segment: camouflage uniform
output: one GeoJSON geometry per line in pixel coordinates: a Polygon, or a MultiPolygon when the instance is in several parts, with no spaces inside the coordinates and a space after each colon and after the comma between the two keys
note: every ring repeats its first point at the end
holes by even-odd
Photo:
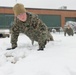
{"type": "MultiPolygon", "coordinates": [[[[54,41],[53,37],[48,29],[47,34],[47,41],[49,42],[50,41],[54,41]]],[[[35,40],[33,39],[31,39],[32,43],[33,46],[35,40]]],[[[46,41],[46,43],[47,43],[47,42],[46,41]]]]}
{"type": "Polygon", "coordinates": [[[46,44],[48,40],[53,40],[53,36],[52,38],[51,33],[50,35],[47,27],[38,17],[38,15],[27,12],[27,11],[24,6],[23,4],[17,3],[13,8],[14,14],[16,18],[15,17],[14,23],[11,29],[11,40],[12,48],[8,48],[7,50],[14,49],[17,47],[17,42],[19,34],[19,33],[23,33],[29,37],[32,41],[33,44],[34,40],[38,42],[39,46],[39,50],[43,50],[44,49],[46,44]],[[21,13],[22,15],[23,13],[26,15],[19,17],[21,13]],[[20,18],[22,17],[25,19],[20,18]]]}
{"type": "Polygon", "coordinates": [[[74,35],[73,30],[72,28],[67,29],[69,28],[65,28],[64,32],[64,36],[66,36],[67,33],[70,37],[71,34],[73,36],[74,35]]]}
{"type": "Polygon", "coordinates": [[[44,49],[46,44],[46,41],[51,38],[50,37],[51,37],[52,41],[53,39],[54,38],[50,35],[51,36],[49,37],[48,36],[49,34],[47,26],[38,18],[38,15],[29,13],[30,12],[26,12],[27,16],[27,20],[24,22],[21,21],[16,18],[14,22],[14,24],[11,29],[11,39],[12,47],[17,47],[17,42],[19,34],[19,33],[23,33],[28,36],[31,40],[33,40],[37,41],[39,45],[39,49],[44,49]],[[47,33],[48,33],[48,34],[47,35],[47,33]]]}
{"type": "Polygon", "coordinates": [[[48,40],[49,41],[54,41],[53,36],[51,34],[49,28],[48,30],[48,34],[47,32],[48,40]]]}

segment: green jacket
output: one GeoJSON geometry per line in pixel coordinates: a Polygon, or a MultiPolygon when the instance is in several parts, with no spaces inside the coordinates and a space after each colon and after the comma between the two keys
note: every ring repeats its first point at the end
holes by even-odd
{"type": "MultiPolygon", "coordinates": [[[[19,34],[19,33],[23,33],[28,36],[31,40],[34,40],[38,42],[39,46],[40,49],[41,47],[44,48],[45,46],[45,42],[48,38],[47,32],[48,34],[48,28],[38,17],[38,15],[27,12],[26,15],[27,13],[27,20],[24,22],[21,21],[16,18],[15,18],[13,26],[12,24],[11,33],[11,41],[12,47],[13,47],[17,46],[17,42],[19,34]]],[[[53,38],[53,37],[52,36],[52,38],[53,38]]]]}
{"type": "Polygon", "coordinates": [[[70,37],[71,34],[73,37],[73,30],[74,29],[70,28],[71,29],[65,28],[64,35],[66,36],[67,33],[70,37]]]}

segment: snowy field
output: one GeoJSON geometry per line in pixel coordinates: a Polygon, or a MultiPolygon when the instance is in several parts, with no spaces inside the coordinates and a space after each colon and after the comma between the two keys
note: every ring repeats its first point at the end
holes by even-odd
{"type": "Polygon", "coordinates": [[[0,38],[0,75],[76,75],[76,34],[73,36],[64,36],[64,34],[62,33],[50,33],[53,35],[54,39],[54,41],[49,42],[46,46],[45,50],[43,51],[37,51],[38,47],[38,43],[36,41],[32,46],[30,39],[24,35],[22,34],[21,33],[18,39],[18,47],[16,49],[12,50],[5,50],[10,47],[11,47],[10,40],[10,38],[0,38]]]}

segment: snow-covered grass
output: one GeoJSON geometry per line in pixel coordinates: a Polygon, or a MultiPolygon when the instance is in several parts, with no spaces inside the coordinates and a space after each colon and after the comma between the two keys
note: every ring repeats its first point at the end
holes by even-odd
{"type": "Polygon", "coordinates": [[[31,40],[26,36],[22,34],[21,33],[18,39],[18,47],[16,49],[12,50],[5,50],[9,47],[11,47],[10,40],[10,38],[0,38],[0,75],[76,75],[76,34],[73,36],[64,36],[64,34],[62,33],[50,33],[53,35],[54,39],[54,41],[52,41],[48,42],[44,51],[37,51],[38,47],[38,43],[36,41],[33,46],[31,43],[31,40]]]}

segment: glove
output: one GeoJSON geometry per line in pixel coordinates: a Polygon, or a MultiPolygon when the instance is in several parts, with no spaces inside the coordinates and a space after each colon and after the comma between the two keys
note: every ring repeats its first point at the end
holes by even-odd
{"type": "Polygon", "coordinates": [[[17,46],[15,47],[5,49],[7,50],[11,50],[16,48],[17,46]]]}

